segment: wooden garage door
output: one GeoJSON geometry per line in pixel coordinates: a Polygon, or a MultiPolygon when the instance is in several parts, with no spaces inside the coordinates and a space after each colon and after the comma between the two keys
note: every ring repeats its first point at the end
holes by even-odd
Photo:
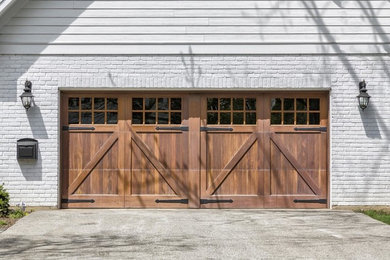
{"type": "Polygon", "coordinates": [[[225,94],[221,95],[206,95],[202,96],[201,131],[201,204],[202,208],[263,208],[264,168],[264,157],[262,152],[263,138],[262,134],[263,128],[261,117],[263,101],[261,95],[258,96],[237,94],[225,94]]]}
{"type": "Polygon", "coordinates": [[[120,133],[119,122],[124,120],[124,111],[119,109],[123,106],[123,100],[116,95],[111,95],[107,94],[103,95],[74,94],[74,95],[62,95],[62,104],[64,108],[62,112],[61,164],[62,168],[61,188],[62,208],[77,207],[111,207],[116,208],[124,206],[123,165],[123,138],[120,133]]]}
{"type": "Polygon", "coordinates": [[[191,187],[190,183],[191,179],[188,170],[188,155],[190,151],[188,140],[189,136],[188,127],[188,96],[169,94],[171,95],[144,94],[130,97],[126,101],[130,104],[127,108],[129,121],[125,125],[124,132],[127,133],[125,151],[126,172],[125,185],[125,207],[133,207],[186,208],[189,204],[188,200],[191,187]]]}
{"type": "Polygon", "coordinates": [[[296,94],[274,93],[270,94],[256,93],[245,94],[233,93],[217,94],[213,93],[201,94],[123,93],[81,94],[65,93],[62,97],[62,110],[61,167],[61,188],[62,208],[77,207],[182,208],[319,208],[327,206],[328,182],[327,167],[327,94],[317,93],[300,93],[296,94]]]}
{"type": "Polygon", "coordinates": [[[319,93],[308,93],[289,94],[276,93],[264,95],[266,121],[264,131],[266,143],[263,150],[267,152],[266,168],[270,169],[265,176],[265,207],[270,208],[326,208],[328,204],[328,136],[327,132],[328,120],[328,103],[327,94],[319,93]]]}

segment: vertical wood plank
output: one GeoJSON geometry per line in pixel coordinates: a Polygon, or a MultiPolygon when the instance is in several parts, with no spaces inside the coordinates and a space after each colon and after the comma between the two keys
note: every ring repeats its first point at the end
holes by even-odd
{"type": "MultiPolygon", "coordinates": [[[[201,159],[200,171],[201,177],[200,175],[201,181],[200,179],[201,184],[200,193],[200,197],[202,197],[206,194],[206,190],[209,182],[208,180],[207,169],[208,164],[207,159],[207,148],[208,150],[207,143],[207,131],[206,133],[205,131],[200,133],[201,153],[200,157],[201,159]]],[[[201,99],[200,106],[201,125],[202,127],[207,125],[207,97],[202,95],[201,99]]]]}
{"type": "Polygon", "coordinates": [[[200,128],[201,124],[200,119],[201,114],[200,112],[201,100],[201,96],[196,94],[188,95],[189,119],[189,146],[190,148],[188,164],[189,164],[189,173],[188,190],[189,208],[200,208],[200,167],[201,161],[200,154],[201,150],[200,141],[200,128]]]}
{"type": "MultiPolygon", "coordinates": [[[[263,154],[262,159],[263,157],[263,167],[262,167],[264,175],[263,180],[263,193],[266,197],[271,195],[271,146],[270,133],[271,129],[270,128],[271,102],[271,98],[272,98],[270,94],[262,94],[262,104],[261,108],[263,112],[262,115],[263,132],[262,137],[262,141],[260,145],[260,150],[263,154]]],[[[269,205],[265,205],[265,207],[269,207],[269,205]]]]}

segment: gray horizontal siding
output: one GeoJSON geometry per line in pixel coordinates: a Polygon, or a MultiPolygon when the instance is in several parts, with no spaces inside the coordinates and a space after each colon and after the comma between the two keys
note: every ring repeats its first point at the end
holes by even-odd
{"type": "Polygon", "coordinates": [[[390,42],[390,1],[384,1],[227,1],[151,1],[40,1],[30,0],[0,31],[0,53],[93,54],[120,54],[125,53],[164,54],[189,52],[190,46],[193,53],[215,54],[222,53],[230,54],[284,53],[388,53],[387,47],[390,42]]]}

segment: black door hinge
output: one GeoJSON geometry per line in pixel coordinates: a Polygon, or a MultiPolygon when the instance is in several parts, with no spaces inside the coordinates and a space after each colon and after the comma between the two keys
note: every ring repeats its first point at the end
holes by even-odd
{"type": "Polygon", "coordinates": [[[229,128],[217,127],[200,127],[200,131],[233,131],[233,128],[229,128]]]}
{"type": "Polygon", "coordinates": [[[164,200],[156,199],[155,202],[158,203],[177,203],[184,204],[188,204],[188,199],[181,199],[173,200],[175,199],[171,200],[164,200]]]}
{"type": "Polygon", "coordinates": [[[61,202],[64,203],[93,203],[96,201],[93,199],[62,199],[61,202]]]}
{"type": "Polygon", "coordinates": [[[218,203],[233,203],[233,200],[231,199],[224,199],[226,200],[222,199],[200,199],[200,204],[218,203]]]}
{"type": "Polygon", "coordinates": [[[159,130],[176,130],[185,131],[189,131],[189,127],[187,126],[171,127],[164,127],[158,126],[154,129],[159,130]]]}
{"type": "Polygon", "coordinates": [[[295,127],[294,130],[297,131],[312,131],[327,132],[327,127],[320,127],[316,128],[308,127],[295,127]]]}
{"type": "Polygon", "coordinates": [[[63,126],[62,129],[63,131],[74,130],[95,130],[95,127],[77,127],[63,126]]]}
{"type": "Polygon", "coordinates": [[[327,202],[327,200],[325,199],[294,199],[293,202],[296,203],[315,203],[326,204],[327,202]]]}

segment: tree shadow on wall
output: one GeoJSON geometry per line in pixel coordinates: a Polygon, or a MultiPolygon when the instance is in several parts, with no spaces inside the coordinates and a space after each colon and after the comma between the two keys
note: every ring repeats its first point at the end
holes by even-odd
{"type": "Polygon", "coordinates": [[[193,88],[198,88],[202,74],[202,70],[201,67],[196,65],[195,62],[195,56],[193,53],[192,47],[190,45],[188,49],[188,54],[182,53],[181,54],[181,60],[185,70],[185,79],[187,83],[188,84],[193,88]]]}

